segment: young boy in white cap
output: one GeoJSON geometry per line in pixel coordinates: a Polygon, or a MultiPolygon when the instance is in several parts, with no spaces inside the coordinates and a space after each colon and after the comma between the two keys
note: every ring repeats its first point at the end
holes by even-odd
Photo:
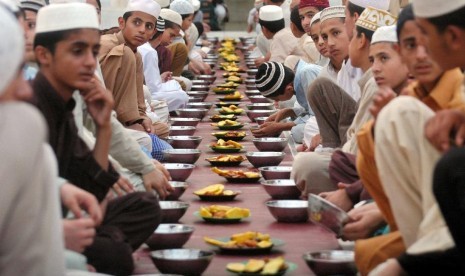
{"type": "MultiPolygon", "coordinates": [[[[375,134],[376,140],[383,144],[387,137],[394,142],[383,149],[375,148],[376,158],[384,186],[384,177],[394,169],[401,173],[393,184],[406,196],[402,199],[396,197],[403,205],[408,204],[409,212],[415,212],[410,221],[401,218],[398,207],[391,204],[396,218],[402,221],[404,227],[399,226],[407,248],[407,253],[397,260],[391,259],[376,269],[376,275],[429,274],[464,274],[465,270],[463,262],[464,254],[463,224],[461,220],[463,213],[463,148],[463,127],[464,118],[463,111],[447,110],[434,114],[432,110],[423,105],[403,97],[394,100],[381,111],[378,117],[375,134]],[[386,134],[393,129],[383,129],[387,124],[403,131],[409,130],[409,136],[386,134]],[[394,149],[398,150],[391,152],[392,160],[380,159],[378,155],[394,149]],[[404,147],[415,149],[403,154],[402,160],[398,160],[399,154],[393,154],[404,147]],[[402,118],[396,118],[387,112],[403,112],[402,118]],[[410,160],[423,160],[419,163],[405,164],[406,157],[410,160]]],[[[465,1],[457,1],[440,2],[434,1],[413,1],[413,9],[417,23],[427,37],[426,41],[433,59],[445,70],[451,69],[457,66],[461,67],[465,66],[465,56],[463,52],[465,37],[465,1]]],[[[393,178],[388,176],[387,181],[393,178]]]]}
{"type": "Polygon", "coordinates": [[[273,61],[283,63],[288,56],[293,55],[300,57],[305,57],[305,53],[300,49],[297,38],[292,33],[290,29],[285,27],[282,9],[274,5],[265,6],[260,9],[259,18],[259,22],[261,26],[263,34],[267,39],[271,40],[269,54],[269,59],[264,61],[273,61]]]}
{"type": "Polygon", "coordinates": [[[356,22],[365,9],[369,6],[377,9],[387,11],[389,7],[390,0],[347,0],[345,6],[345,23],[346,29],[349,35],[350,39],[352,38],[352,31],[354,28],[356,22]]]}
{"type": "Polygon", "coordinates": [[[38,10],[46,4],[40,0],[27,0],[25,1],[21,1],[21,8],[24,14],[24,24],[26,48],[26,65],[24,69],[25,77],[28,81],[34,78],[37,71],[37,65],[35,61],[35,57],[33,49],[33,43],[35,31],[36,19],[38,10]]]}
{"type": "MultiPolygon", "coordinates": [[[[97,63],[96,57],[100,44],[99,25],[95,8],[90,5],[81,3],[53,4],[43,8],[38,12],[36,35],[34,42],[34,48],[40,70],[33,83],[33,87],[37,105],[47,119],[49,130],[49,141],[59,161],[59,175],[79,187],[94,194],[99,201],[103,201],[119,176],[108,162],[109,139],[111,134],[110,121],[113,100],[110,93],[100,85],[94,74],[97,63]],[[92,152],[78,136],[72,112],[74,105],[72,95],[75,90],[79,90],[87,105],[87,109],[97,126],[96,143],[92,152]]],[[[83,251],[89,263],[99,271],[114,274],[130,274],[133,268],[132,251],[139,247],[157,226],[160,220],[160,209],[156,198],[150,193],[131,193],[108,202],[104,219],[102,225],[97,228],[97,234],[92,244],[83,251]]]]}
{"type": "Polygon", "coordinates": [[[160,43],[165,29],[165,22],[161,16],[157,19],[157,33],[146,43],[138,47],[138,51],[142,56],[144,71],[145,83],[151,94],[151,98],[155,100],[164,100],[168,105],[168,110],[171,112],[184,107],[187,103],[189,99],[187,94],[182,89],[178,82],[172,79],[172,72],[165,72],[161,75],[158,66],[158,55],[156,49],[160,43]]]}

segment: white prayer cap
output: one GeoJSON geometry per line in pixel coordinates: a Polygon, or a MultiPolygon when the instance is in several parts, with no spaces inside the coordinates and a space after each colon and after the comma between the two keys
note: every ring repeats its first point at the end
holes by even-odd
{"type": "Polygon", "coordinates": [[[349,0],[349,2],[363,8],[367,8],[369,6],[382,10],[389,10],[390,0],[349,0]]]}
{"type": "Polygon", "coordinates": [[[42,0],[23,0],[19,3],[21,4],[21,8],[27,10],[31,10],[36,12],[41,8],[45,6],[47,4],[42,0]]]}
{"type": "Polygon", "coordinates": [[[397,43],[398,41],[396,30],[396,25],[391,25],[389,26],[382,26],[377,29],[374,33],[372,37],[371,44],[373,44],[381,42],[386,42],[397,43]]]}
{"type": "Polygon", "coordinates": [[[260,8],[259,17],[259,19],[265,21],[277,21],[283,19],[283,12],[282,8],[275,5],[267,5],[260,8]]]}
{"type": "Polygon", "coordinates": [[[195,10],[194,11],[194,7],[189,1],[185,0],[175,0],[171,3],[170,8],[170,9],[182,15],[194,14],[195,10]]]}
{"type": "Polygon", "coordinates": [[[0,71],[0,95],[4,93],[5,88],[7,87],[17,74],[21,63],[23,62],[24,54],[24,36],[23,31],[13,13],[4,7],[0,7],[0,23],[2,27],[0,29],[0,37],[2,38],[0,41],[0,58],[1,62],[0,71]]]}
{"type": "Polygon", "coordinates": [[[36,33],[42,33],[84,28],[99,29],[99,25],[97,13],[95,7],[89,4],[83,3],[64,3],[62,4],[52,4],[40,9],[37,16],[36,33]]]}
{"type": "Polygon", "coordinates": [[[125,10],[124,13],[129,12],[134,12],[138,11],[139,12],[143,12],[148,14],[151,15],[156,18],[159,16],[161,8],[159,4],[153,0],[129,0],[125,10]]]}
{"type": "Polygon", "coordinates": [[[172,22],[180,26],[182,25],[182,18],[180,14],[170,9],[162,9],[160,13],[160,16],[164,19],[172,22]]]}
{"type": "Polygon", "coordinates": [[[261,8],[263,5],[263,0],[255,0],[254,3],[254,7],[257,9],[261,8]]]}
{"type": "Polygon", "coordinates": [[[412,0],[413,10],[416,17],[428,18],[437,17],[451,13],[461,8],[465,7],[465,0],[444,0],[440,1],[436,0],[412,0]]]}
{"type": "Polygon", "coordinates": [[[315,22],[320,20],[321,18],[321,11],[317,13],[312,17],[311,23],[310,21],[310,26],[312,26],[315,22]]]}
{"type": "Polygon", "coordinates": [[[19,12],[20,6],[16,1],[12,0],[0,0],[0,4],[1,4],[6,8],[12,12],[15,13],[19,12]]]}
{"type": "Polygon", "coordinates": [[[377,9],[370,6],[365,9],[359,17],[356,22],[356,26],[358,26],[371,31],[376,31],[378,27],[385,26],[395,25],[397,21],[397,17],[384,10],[377,9]]]}
{"type": "Polygon", "coordinates": [[[195,11],[198,11],[200,8],[201,4],[199,0],[192,0],[192,3],[195,11]]]}
{"type": "Polygon", "coordinates": [[[336,18],[345,18],[345,6],[334,6],[326,8],[321,12],[320,18],[321,23],[322,22],[329,19],[336,18]]]}
{"type": "Polygon", "coordinates": [[[160,6],[162,8],[168,8],[170,4],[170,0],[155,0],[160,6]]]}

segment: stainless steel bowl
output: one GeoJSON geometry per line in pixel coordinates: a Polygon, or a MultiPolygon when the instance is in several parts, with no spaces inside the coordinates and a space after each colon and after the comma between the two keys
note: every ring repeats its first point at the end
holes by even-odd
{"type": "Polygon", "coordinates": [[[350,219],[347,213],[335,205],[328,201],[318,196],[313,194],[308,194],[308,204],[309,208],[310,218],[313,222],[318,224],[334,232],[339,236],[341,235],[344,224],[348,222],[350,219]]]}
{"type": "Polygon", "coordinates": [[[189,99],[188,102],[191,103],[197,102],[201,102],[205,99],[204,98],[203,96],[189,96],[188,99],[189,99]]]}
{"type": "Polygon", "coordinates": [[[357,272],[354,259],[354,251],[338,250],[324,250],[322,251],[312,252],[308,252],[303,255],[303,258],[306,262],[310,269],[317,275],[355,275],[357,272]]]}
{"type": "Polygon", "coordinates": [[[282,180],[267,180],[262,182],[263,187],[264,187],[266,192],[274,199],[296,199],[300,197],[301,193],[301,192],[297,187],[295,184],[294,180],[286,179],[287,180],[280,179],[282,180]]]}
{"type": "Polygon", "coordinates": [[[201,108],[186,108],[182,109],[177,109],[176,112],[179,117],[196,118],[201,119],[207,114],[208,110],[209,109],[201,108]]]}
{"type": "Polygon", "coordinates": [[[165,138],[167,139],[166,140],[173,148],[178,149],[196,149],[199,145],[201,142],[203,138],[200,136],[169,136],[165,138]]]}
{"type": "Polygon", "coordinates": [[[251,78],[253,79],[246,79],[245,82],[246,85],[255,85],[256,83],[255,84],[255,79],[251,78]]]}
{"type": "Polygon", "coordinates": [[[151,236],[147,240],[145,243],[153,250],[165,249],[180,248],[188,241],[192,234],[195,229],[193,226],[186,225],[180,224],[160,224],[151,236]]]}
{"type": "Polygon", "coordinates": [[[205,109],[209,110],[213,105],[213,103],[211,102],[200,102],[196,103],[188,103],[186,106],[186,108],[191,109],[205,109]]]}
{"type": "Polygon", "coordinates": [[[200,119],[196,118],[184,118],[176,117],[172,117],[171,116],[170,121],[171,126],[191,126],[196,127],[197,125],[200,121],[200,119]]]}
{"type": "Polygon", "coordinates": [[[251,76],[255,76],[258,71],[258,69],[250,69],[246,71],[247,75],[251,76]]]}
{"type": "Polygon", "coordinates": [[[267,137],[263,138],[255,138],[252,140],[254,144],[259,151],[273,151],[277,152],[282,151],[284,150],[288,143],[288,138],[270,137],[267,137]]]}
{"type": "Polygon", "coordinates": [[[165,163],[164,166],[168,171],[173,181],[186,181],[187,179],[190,175],[195,167],[196,166],[192,164],[174,163],[165,163]]]}
{"type": "Polygon", "coordinates": [[[275,219],[279,222],[287,222],[292,223],[303,222],[307,222],[309,217],[308,216],[308,202],[305,200],[272,200],[265,203],[268,209],[275,219]]]}
{"type": "Polygon", "coordinates": [[[257,89],[256,85],[254,84],[246,84],[245,86],[247,90],[252,90],[257,89]]]}
{"type": "Polygon", "coordinates": [[[252,96],[261,95],[260,91],[256,89],[251,89],[253,90],[245,90],[245,92],[244,93],[248,96],[252,96]]]}
{"type": "Polygon", "coordinates": [[[189,186],[187,182],[173,181],[169,181],[169,184],[173,187],[174,191],[169,194],[165,199],[167,201],[169,201],[178,200],[189,186]]]}
{"type": "Polygon", "coordinates": [[[195,85],[208,85],[209,83],[208,81],[204,80],[191,80],[192,84],[195,85]]]}
{"type": "Polygon", "coordinates": [[[192,85],[190,90],[193,91],[209,91],[209,87],[210,89],[209,85],[192,85]]]}
{"type": "Polygon", "coordinates": [[[272,103],[273,101],[261,95],[256,95],[258,96],[248,96],[251,102],[254,103],[272,103]]]}
{"type": "Polygon", "coordinates": [[[174,223],[178,222],[181,217],[185,214],[189,206],[189,203],[180,201],[159,201],[160,206],[162,213],[162,217],[161,222],[164,223],[174,223]]]}
{"type": "Polygon", "coordinates": [[[169,149],[163,150],[163,155],[165,162],[170,163],[179,163],[194,164],[199,158],[201,154],[201,150],[195,149],[182,148],[178,149],[169,149]]]}
{"type": "Polygon", "coordinates": [[[180,136],[184,135],[191,136],[195,133],[196,129],[196,127],[190,126],[171,126],[170,128],[169,135],[172,136],[180,136]]]}
{"type": "Polygon", "coordinates": [[[246,107],[250,110],[274,110],[274,104],[272,103],[253,103],[251,104],[247,104],[246,107]]]}
{"type": "Polygon", "coordinates": [[[257,168],[265,166],[278,166],[284,158],[285,154],[284,152],[246,152],[246,157],[251,164],[255,167],[257,168]]]}
{"type": "Polygon", "coordinates": [[[271,115],[277,111],[275,110],[246,110],[246,113],[250,120],[253,122],[255,121],[255,118],[260,117],[270,116],[271,115]]]}
{"type": "Polygon", "coordinates": [[[257,117],[256,116],[255,121],[258,125],[262,125],[268,118],[269,117],[257,117]]]}
{"type": "Polygon", "coordinates": [[[183,275],[200,275],[206,270],[214,256],[215,255],[213,251],[202,250],[198,249],[166,249],[162,250],[152,251],[150,256],[153,262],[159,271],[163,273],[167,273],[183,275]]]}
{"type": "Polygon", "coordinates": [[[212,83],[216,80],[216,76],[214,75],[199,75],[198,74],[197,79],[201,80],[205,80],[211,84],[212,83]]]}
{"type": "Polygon", "coordinates": [[[209,93],[207,92],[209,91],[188,91],[190,92],[185,92],[189,95],[187,96],[193,97],[197,97],[202,99],[203,102],[207,97],[209,93]]]}
{"type": "Polygon", "coordinates": [[[286,179],[290,179],[292,168],[291,166],[266,166],[268,167],[263,167],[259,168],[259,170],[265,180],[286,179]]]}

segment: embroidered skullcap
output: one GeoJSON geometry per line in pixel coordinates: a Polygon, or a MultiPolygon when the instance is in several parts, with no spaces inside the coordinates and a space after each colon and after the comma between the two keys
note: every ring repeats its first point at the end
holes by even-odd
{"type": "Polygon", "coordinates": [[[367,8],[368,6],[376,8],[382,10],[389,10],[390,0],[349,0],[351,3],[363,8],[367,8]]]}
{"type": "Polygon", "coordinates": [[[13,0],[0,0],[1,7],[2,6],[6,8],[10,11],[14,13],[15,13],[19,12],[20,8],[20,4],[13,0]]]}
{"type": "Polygon", "coordinates": [[[164,20],[167,20],[172,22],[180,26],[181,28],[182,22],[182,18],[180,14],[170,9],[162,9],[160,13],[160,16],[163,17],[164,20]]]}
{"type": "Polygon", "coordinates": [[[96,9],[92,5],[84,3],[64,3],[60,4],[51,4],[40,9],[37,16],[36,27],[36,34],[43,33],[84,28],[99,29],[99,24],[96,9]]]}
{"type": "Polygon", "coordinates": [[[345,18],[345,6],[334,6],[326,8],[321,12],[320,18],[320,21],[323,22],[326,20],[334,18],[345,18]]]}
{"type": "Polygon", "coordinates": [[[129,12],[135,12],[137,11],[146,13],[156,18],[159,16],[161,8],[159,4],[153,0],[129,0],[125,10],[124,13],[129,12]]]}
{"type": "Polygon", "coordinates": [[[283,82],[285,75],[285,70],[283,64],[276,62],[266,62],[259,66],[256,76],[255,84],[257,88],[264,97],[268,96],[276,92],[283,82]]]}
{"type": "Polygon", "coordinates": [[[395,25],[397,21],[397,17],[388,12],[384,10],[377,9],[372,7],[367,7],[361,14],[357,20],[355,25],[365,29],[370,30],[374,32],[378,27],[385,26],[395,25]]]}
{"type": "Polygon", "coordinates": [[[30,10],[36,12],[41,8],[45,6],[46,5],[44,1],[40,0],[24,0],[20,2],[20,4],[21,8],[25,10],[30,10]]]}
{"type": "Polygon", "coordinates": [[[317,13],[312,17],[311,23],[310,21],[310,26],[312,26],[315,22],[320,21],[321,17],[321,11],[317,13]]]}
{"type": "Polygon", "coordinates": [[[0,41],[0,58],[2,66],[0,66],[0,95],[3,94],[5,89],[16,76],[24,57],[24,36],[23,31],[14,15],[13,15],[12,11],[4,7],[0,7],[0,22],[2,27],[0,29],[0,37],[2,38],[0,41]]]}
{"type": "Polygon", "coordinates": [[[192,4],[194,8],[195,11],[198,11],[200,8],[201,4],[199,0],[192,0],[192,4]]]}
{"type": "Polygon", "coordinates": [[[323,9],[329,7],[329,1],[327,0],[301,0],[299,4],[299,9],[302,9],[308,7],[315,7],[319,9],[323,9]]]}
{"type": "Polygon", "coordinates": [[[444,0],[440,1],[436,0],[413,0],[412,2],[414,13],[416,17],[429,18],[442,16],[448,14],[465,7],[465,0],[450,0],[446,1],[444,0]]]}
{"type": "Polygon", "coordinates": [[[189,1],[185,0],[174,0],[170,5],[170,9],[182,15],[194,14],[195,11],[193,6],[189,1]]]}
{"type": "Polygon", "coordinates": [[[276,21],[281,20],[285,17],[283,17],[283,9],[275,5],[266,5],[261,8],[259,14],[259,19],[265,21],[276,21]]]}
{"type": "Polygon", "coordinates": [[[373,44],[381,42],[386,42],[397,43],[398,41],[396,30],[396,25],[391,25],[389,26],[382,26],[377,29],[374,33],[372,37],[371,44],[373,44]]]}
{"type": "Polygon", "coordinates": [[[170,0],[155,0],[160,6],[162,8],[168,8],[170,4],[170,0]]]}
{"type": "Polygon", "coordinates": [[[157,32],[164,32],[165,28],[165,20],[160,16],[157,18],[156,27],[157,32]]]}

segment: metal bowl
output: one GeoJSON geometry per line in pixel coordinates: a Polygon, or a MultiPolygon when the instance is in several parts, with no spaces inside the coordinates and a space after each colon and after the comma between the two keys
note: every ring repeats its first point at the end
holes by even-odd
{"type": "Polygon", "coordinates": [[[251,164],[255,167],[257,168],[265,166],[278,166],[284,158],[285,154],[284,152],[246,152],[246,157],[251,164]]]}
{"type": "Polygon", "coordinates": [[[199,79],[200,80],[191,80],[192,84],[195,85],[208,85],[209,83],[208,81],[199,79]]]}
{"type": "Polygon", "coordinates": [[[171,116],[170,121],[171,126],[191,126],[196,127],[197,125],[200,121],[200,119],[196,118],[184,118],[176,117],[172,117],[171,116]]]}
{"type": "Polygon", "coordinates": [[[250,120],[253,122],[255,121],[255,118],[260,117],[270,116],[271,115],[277,111],[275,110],[246,110],[246,113],[250,120]]]}
{"type": "Polygon", "coordinates": [[[191,136],[195,133],[196,129],[196,127],[190,126],[171,126],[170,128],[169,135],[172,136],[186,135],[191,136]]]}
{"type": "Polygon", "coordinates": [[[246,71],[247,75],[251,76],[255,76],[258,71],[258,69],[250,69],[246,71]]]}
{"type": "Polygon", "coordinates": [[[258,96],[249,96],[250,101],[253,103],[272,103],[273,101],[261,95],[256,95],[258,96]]]}
{"type": "Polygon", "coordinates": [[[153,250],[165,249],[180,248],[187,242],[195,229],[193,226],[186,225],[180,224],[160,224],[151,236],[147,240],[145,243],[153,250]]]}
{"type": "Polygon", "coordinates": [[[318,196],[313,194],[308,194],[308,204],[309,208],[310,218],[313,222],[318,224],[334,232],[339,236],[341,235],[344,224],[348,222],[350,218],[347,213],[335,205],[328,201],[318,196]]]}
{"type": "Polygon", "coordinates": [[[189,203],[180,201],[159,201],[162,213],[162,217],[161,222],[164,223],[174,223],[178,222],[181,217],[185,214],[189,206],[189,203]]]}
{"type": "Polygon", "coordinates": [[[292,223],[301,222],[307,222],[309,217],[308,216],[308,202],[304,200],[272,200],[265,203],[268,209],[275,219],[279,222],[288,222],[292,223]]]}
{"type": "Polygon", "coordinates": [[[291,166],[266,166],[268,167],[263,167],[259,168],[259,170],[265,180],[286,179],[290,179],[292,168],[291,166]]]}
{"type": "Polygon", "coordinates": [[[246,90],[244,93],[248,96],[246,97],[255,96],[261,96],[261,94],[259,90],[246,90]]]}
{"type": "Polygon", "coordinates": [[[215,254],[211,251],[196,249],[168,249],[162,250],[152,251],[150,255],[152,260],[154,264],[161,273],[167,273],[183,275],[200,275],[206,270],[215,254]]]}
{"type": "Polygon", "coordinates": [[[247,90],[253,90],[257,89],[255,84],[246,84],[245,86],[247,90]]]}
{"type": "Polygon", "coordinates": [[[187,182],[173,181],[169,181],[169,183],[174,189],[174,191],[169,194],[165,199],[165,200],[170,201],[174,200],[178,200],[189,186],[187,182]]]}
{"type": "Polygon", "coordinates": [[[185,93],[189,94],[188,95],[188,96],[201,98],[203,102],[207,97],[209,93],[207,92],[209,91],[190,91],[185,93]]]}
{"type": "Polygon", "coordinates": [[[188,102],[190,103],[201,102],[205,99],[204,98],[203,96],[189,96],[188,98],[188,102]]]}
{"type": "Polygon", "coordinates": [[[165,162],[170,163],[179,163],[194,164],[199,158],[201,154],[201,150],[195,149],[182,148],[180,149],[169,149],[163,150],[163,155],[165,162]]]}
{"type": "Polygon", "coordinates": [[[216,80],[216,76],[214,75],[199,75],[198,74],[197,79],[201,80],[205,80],[211,84],[212,83],[216,80]]]}
{"type": "Polygon", "coordinates": [[[278,138],[272,137],[265,137],[263,138],[255,138],[252,140],[254,144],[259,151],[273,151],[277,152],[282,151],[284,150],[288,143],[288,138],[282,138],[276,137],[278,138]]]}
{"type": "Polygon", "coordinates": [[[170,174],[171,177],[173,181],[186,181],[186,180],[190,175],[195,167],[196,166],[192,164],[174,163],[165,163],[167,164],[163,164],[170,174]]]}
{"type": "Polygon", "coordinates": [[[205,109],[209,110],[213,105],[213,103],[211,102],[198,102],[196,103],[187,103],[186,108],[191,109],[205,109]]]}
{"type": "Polygon", "coordinates": [[[255,87],[256,82],[255,84],[255,79],[251,78],[250,79],[246,79],[245,82],[246,85],[254,85],[255,87]]]}
{"type": "Polygon", "coordinates": [[[183,109],[177,109],[176,112],[179,117],[196,118],[201,119],[207,114],[208,110],[209,109],[201,108],[187,108],[183,109]]]}
{"type": "Polygon", "coordinates": [[[274,110],[274,104],[272,103],[253,103],[251,104],[247,104],[246,107],[250,110],[274,110]]]}
{"type": "Polygon", "coordinates": [[[266,192],[274,199],[296,199],[300,197],[301,193],[301,192],[297,187],[295,184],[294,180],[286,179],[287,180],[282,179],[280,180],[267,180],[262,182],[263,187],[264,187],[266,192]]]}
{"type": "Polygon", "coordinates": [[[166,140],[173,148],[178,149],[195,149],[198,147],[201,142],[203,138],[200,136],[170,136],[166,137],[166,140]]]}
{"type": "Polygon", "coordinates": [[[268,118],[269,117],[257,117],[256,116],[255,121],[258,125],[262,125],[268,118]]]}
{"type": "Polygon", "coordinates": [[[209,87],[210,89],[209,85],[192,85],[190,90],[193,91],[209,91],[209,87]]]}
{"type": "Polygon", "coordinates": [[[324,250],[322,251],[312,252],[308,252],[303,255],[303,259],[304,259],[311,270],[317,275],[355,275],[357,272],[354,259],[354,252],[345,250],[324,250]]]}

